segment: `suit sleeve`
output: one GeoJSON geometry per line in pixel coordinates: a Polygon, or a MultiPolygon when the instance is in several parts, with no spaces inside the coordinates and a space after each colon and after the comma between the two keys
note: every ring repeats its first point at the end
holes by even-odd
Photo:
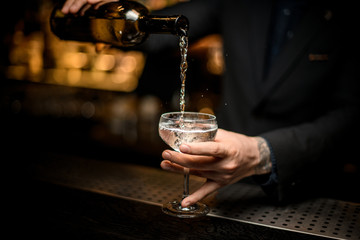
{"type": "Polygon", "coordinates": [[[277,181],[276,186],[271,188],[273,197],[281,201],[285,201],[299,199],[303,194],[307,196],[314,194],[318,195],[327,192],[341,191],[342,187],[340,181],[344,166],[349,163],[359,166],[358,148],[359,144],[359,121],[360,123],[359,111],[360,107],[359,100],[360,93],[359,86],[360,79],[358,71],[360,64],[358,58],[360,52],[352,47],[352,50],[345,51],[341,58],[341,64],[337,67],[341,69],[340,74],[336,76],[337,80],[336,91],[332,99],[328,99],[329,104],[332,106],[329,110],[318,116],[316,119],[293,126],[286,127],[274,130],[261,134],[268,142],[272,150],[273,157],[276,162],[277,181]]]}

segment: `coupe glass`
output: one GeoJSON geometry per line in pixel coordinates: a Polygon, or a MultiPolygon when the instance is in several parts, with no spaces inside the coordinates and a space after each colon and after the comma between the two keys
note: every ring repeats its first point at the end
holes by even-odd
{"type": "MultiPolygon", "coordinates": [[[[214,115],[194,112],[169,112],[161,115],[159,123],[159,134],[163,141],[176,151],[180,152],[179,147],[181,144],[186,143],[213,141],[215,137],[218,128],[216,118],[214,115]]],[[[184,167],[184,174],[183,195],[181,200],[175,200],[164,204],[162,208],[163,212],[170,215],[185,218],[192,218],[206,215],[209,211],[209,206],[199,202],[191,206],[183,208],[181,205],[181,201],[189,195],[189,169],[184,167]]]]}

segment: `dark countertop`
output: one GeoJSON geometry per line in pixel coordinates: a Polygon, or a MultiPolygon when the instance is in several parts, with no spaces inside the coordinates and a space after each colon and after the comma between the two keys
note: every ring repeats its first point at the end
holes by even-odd
{"type": "Polygon", "coordinates": [[[27,213],[19,218],[18,231],[13,232],[14,239],[33,237],[37,239],[172,239],[288,239],[322,239],[322,238],[305,234],[241,222],[210,216],[193,219],[181,219],[165,215],[158,206],[96,193],[40,183],[36,189],[35,194],[23,206],[21,213],[27,213]]]}
{"type": "MultiPolygon", "coordinates": [[[[137,165],[52,154],[48,154],[30,162],[22,172],[11,172],[12,179],[7,179],[7,193],[4,198],[9,235],[11,239],[20,239],[21,237],[41,239],[325,239],[360,239],[360,204],[327,198],[316,198],[281,206],[271,204],[258,186],[245,183],[238,183],[227,187],[204,200],[211,208],[211,212],[205,217],[193,219],[181,219],[168,216],[161,211],[162,203],[180,197],[182,190],[182,175],[165,172],[157,168],[137,165]]],[[[195,177],[190,178],[190,190],[198,187],[205,180],[195,177]]]]}

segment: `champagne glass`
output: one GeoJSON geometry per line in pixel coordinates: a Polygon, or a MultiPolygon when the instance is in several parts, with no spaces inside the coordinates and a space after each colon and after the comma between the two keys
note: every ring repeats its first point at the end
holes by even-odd
{"type": "MultiPolygon", "coordinates": [[[[180,152],[179,147],[181,144],[186,143],[213,141],[215,137],[218,128],[216,118],[214,115],[194,112],[169,112],[161,115],[159,123],[159,134],[163,141],[176,151],[180,152]]],[[[189,169],[184,167],[184,174],[183,195],[180,201],[176,200],[164,204],[162,208],[163,212],[170,215],[185,218],[192,218],[206,215],[209,211],[209,207],[205,204],[199,202],[191,206],[183,208],[180,202],[189,195],[189,169]]]]}

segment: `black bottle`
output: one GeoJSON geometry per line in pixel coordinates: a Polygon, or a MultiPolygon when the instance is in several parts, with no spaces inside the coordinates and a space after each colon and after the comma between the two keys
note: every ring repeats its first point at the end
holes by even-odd
{"type": "Polygon", "coordinates": [[[186,35],[189,25],[188,19],[184,16],[180,15],[174,16],[155,16],[149,15],[148,9],[140,3],[133,1],[124,1],[120,0],[119,2],[113,2],[105,4],[96,9],[91,8],[87,10],[83,16],[68,14],[66,15],[61,12],[62,5],[55,7],[51,15],[50,22],[51,29],[53,33],[63,40],[70,40],[90,42],[98,42],[110,44],[119,47],[129,47],[137,45],[145,41],[149,34],[156,33],[172,34],[180,36],[186,35]]]}

